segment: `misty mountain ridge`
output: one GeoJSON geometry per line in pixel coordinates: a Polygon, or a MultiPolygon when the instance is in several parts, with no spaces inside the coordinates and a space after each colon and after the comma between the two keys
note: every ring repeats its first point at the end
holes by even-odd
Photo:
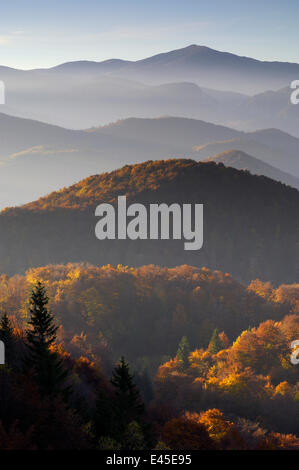
{"type": "Polygon", "coordinates": [[[213,161],[217,163],[222,163],[226,166],[230,166],[239,170],[246,170],[253,174],[258,175],[263,175],[274,180],[278,181],[295,188],[299,190],[299,178],[294,177],[290,174],[283,172],[274,167],[263,162],[241,151],[235,150],[234,149],[219,154],[214,156],[206,161],[213,161]]]}
{"type": "Polygon", "coordinates": [[[134,118],[118,121],[109,125],[82,131],[71,130],[26,119],[17,118],[0,114],[0,138],[2,144],[0,148],[0,207],[12,206],[26,203],[55,190],[71,185],[85,177],[105,171],[111,171],[123,165],[164,158],[191,157],[196,160],[202,160],[227,150],[238,149],[286,173],[292,173],[294,177],[299,177],[299,139],[274,129],[247,134],[233,129],[189,118],[167,117],[156,119],[142,119],[134,118]]]}
{"type": "Polygon", "coordinates": [[[111,65],[114,73],[119,72],[120,76],[137,80],[156,85],[162,81],[190,81],[202,86],[227,91],[234,91],[242,93],[253,94],[271,89],[276,90],[287,85],[299,76],[299,63],[260,61],[255,59],[217,50],[204,46],[193,44],[181,49],[174,50],[136,61],[124,61],[115,59],[101,62],[91,62],[85,61],[74,62],[72,66],[68,63],[51,68],[52,71],[69,72],[75,67],[91,69],[95,72],[111,73],[111,65]],[[217,77],[220,67],[222,71],[222,77],[217,77]],[[248,83],[241,83],[247,81],[248,83]]]}
{"type": "Polygon", "coordinates": [[[3,111],[16,116],[31,118],[73,129],[81,129],[104,124],[133,116],[144,118],[149,117],[154,118],[164,115],[172,115],[195,118],[247,131],[271,127],[279,128],[298,136],[299,107],[290,103],[290,82],[299,78],[299,64],[272,62],[263,62],[253,59],[211,49],[203,46],[193,45],[185,48],[172,51],[134,62],[115,59],[100,62],[84,61],[70,62],[48,69],[38,69],[25,71],[0,66],[0,79],[6,83],[6,104],[3,111]]]}

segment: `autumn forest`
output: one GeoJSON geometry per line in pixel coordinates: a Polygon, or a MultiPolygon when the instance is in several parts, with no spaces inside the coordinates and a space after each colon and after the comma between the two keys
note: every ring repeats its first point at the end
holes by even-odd
{"type": "Polygon", "coordinates": [[[255,465],[266,452],[284,457],[299,450],[299,81],[298,30],[299,2],[165,0],[158,2],[136,1],[54,0],[50,2],[2,2],[0,41],[0,450],[12,466],[14,455],[29,456],[30,462],[43,450],[42,466],[53,458],[53,468],[63,465],[56,451],[67,451],[67,465],[71,468],[70,456],[77,460],[81,454],[84,468],[90,455],[96,455],[96,469],[109,464],[140,468],[150,465],[192,465],[202,469],[205,455],[236,459],[239,468],[249,454],[255,465]]]}
{"type": "Polygon", "coordinates": [[[185,265],[177,268],[163,268],[152,265],[135,268],[121,265],[96,267],[89,264],[52,265],[28,270],[24,275],[2,275],[0,279],[1,316],[0,338],[6,343],[7,357],[6,365],[1,367],[1,449],[38,449],[45,448],[137,450],[148,449],[166,450],[233,449],[298,449],[298,424],[293,418],[297,413],[299,396],[297,368],[290,363],[290,343],[294,337],[299,337],[299,288],[297,284],[285,284],[275,287],[269,282],[253,280],[247,287],[232,278],[230,274],[185,265]]]}

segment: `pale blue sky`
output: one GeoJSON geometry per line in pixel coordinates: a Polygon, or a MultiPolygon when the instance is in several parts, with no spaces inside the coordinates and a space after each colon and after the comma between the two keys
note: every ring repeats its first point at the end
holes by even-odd
{"type": "Polygon", "coordinates": [[[42,0],[12,0],[1,4],[0,45],[0,64],[20,68],[48,67],[67,61],[84,59],[101,61],[112,57],[135,60],[159,53],[193,44],[205,45],[219,50],[223,50],[264,60],[275,60],[299,62],[299,0],[242,1],[222,0],[154,0],[148,1],[138,0],[52,0],[51,2],[42,0]]]}

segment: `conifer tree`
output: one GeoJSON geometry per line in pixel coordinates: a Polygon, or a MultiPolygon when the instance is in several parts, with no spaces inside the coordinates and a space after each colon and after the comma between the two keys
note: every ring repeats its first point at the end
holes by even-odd
{"type": "Polygon", "coordinates": [[[182,361],[183,368],[186,369],[189,367],[189,362],[190,348],[188,340],[186,336],[183,336],[179,344],[177,352],[177,355],[176,355],[179,360],[182,361]]]}
{"type": "Polygon", "coordinates": [[[115,398],[113,404],[115,419],[118,428],[116,433],[121,435],[132,421],[140,422],[145,409],[144,404],[142,401],[139,391],[134,382],[133,377],[130,372],[128,364],[123,357],[122,357],[119,363],[115,368],[113,372],[111,382],[115,390],[115,398]]]}
{"type": "Polygon", "coordinates": [[[219,336],[219,332],[217,328],[213,330],[213,333],[208,347],[209,351],[213,354],[217,354],[222,348],[223,350],[223,345],[221,340],[219,336]]]}
{"type": "Polygon", "coordinates": [[[42,395],[52,395],[67,391],[67,389],[62,387],[68,373],[64,370],[62,361],[56,352],[51,349],[56,339],[57,327],[54,322],[54,317],[47,307],[49,300],[46,294],[44,286],[39,281],[32,291],[30,302],[30,314],[29,327],[26,332],[28,352],[28,356],[26,359],[26,365],[32,369],[39,388],[42,395]]]}

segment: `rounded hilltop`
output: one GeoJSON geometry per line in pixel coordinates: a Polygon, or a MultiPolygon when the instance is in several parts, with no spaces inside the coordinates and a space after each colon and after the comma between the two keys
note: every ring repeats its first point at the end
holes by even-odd
{"type": "MultiPolygon", "coordinates": [[[[19,208],[7,208],[4,213],[18,212],[25,210],[34,211],[60,209],[84,210],[88,207],[92,207],[101,202],[114,203],[119,195],[126,195],[129,201],[138,198],[152,199],[158,191],[161,197],[178,203],[186,194],[193,199],[200,197],[206,199],[210,196],[219,195],[224,192],[229,192],[238,199],[243,197],[247,200],[246,192],[254,188],[255,194],[267,199],[267,193],[272,199],[273,191],[277,193],[277,199],[284,194],[294,195],[293,197],[298,200],[298,195],[297,191],[263,176],[256,176],[249,173],[225,166],[212,161],[198,162],[191,159],[170,159],[166,160],[150,160],[139,164],[126,165],[119,169],[88,177],[73,185],[51,193],[19,208]]],[[[254,194],[250,194],[250,198],[254,198],[254,194]]]]}

